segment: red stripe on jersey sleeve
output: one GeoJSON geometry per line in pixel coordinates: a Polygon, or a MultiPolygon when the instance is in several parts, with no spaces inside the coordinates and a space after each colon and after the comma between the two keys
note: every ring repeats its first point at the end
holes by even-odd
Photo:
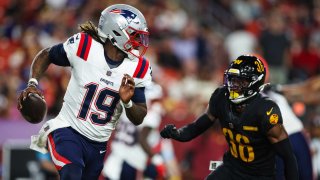
{"type": "Polygon", "coordinates": [[[143,77],[145,76],[147,71],[149,67],[149,62],[146,58],[146,65],[144,67],[143,73],[141,74],[141,78],[145,78],[143,77]]]}
{"type": "Polygon", "coordinates": [[[133,75],[133,77],[137,77],[138,74],[141,68],[142,64],[143,58],[139,58],[139,61],[136,69],[133,75]]]}
{"type": "Polygon", "coordinates": [[[89,52],[91,47],[92,41],[92,37],[88,35],[88,42],[86,47],[83,48],[87,48],[85,50],[84,60],[86,61],[88,57],[89,52]]]}
{"type": "Polygon", "coordinates": [[[77,51],[77,56],[80,57],[82,49],[83,49],[83,46],[85,37],[83,36],[85,36],[84,33],[81,33],[80,41],[77,51]]]}

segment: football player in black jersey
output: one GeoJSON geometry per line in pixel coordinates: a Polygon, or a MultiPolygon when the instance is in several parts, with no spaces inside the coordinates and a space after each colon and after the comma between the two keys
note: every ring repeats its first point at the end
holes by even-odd
{"type": "Polygon", "coordinates": [[[207,179],[230,180],[251,179],[268,180],[275,179],[275,155],[277,154],[283,159],[285,166],[285,176],[287,180],[294,180],[299,178],[297,164],[287,133],[282,124],[282,117],[278,105],[261,92],[263,90],[266,72],[263,64],[261,60],[255,56],[249,55],[242,55],[232,62],[225,73],[225,82],[224,86],[217,88],[211,96],[206,112],[193,122],[183,127],[178,129],[172,124],[166,125],[160,134],[164,138],[171,138],[181,142],[190,141],[205,131],[217,120],[220,122],[221,127],[229,146],[229,150],[225,154],[223,160],[223,164],[209,174],[207,179]]]}

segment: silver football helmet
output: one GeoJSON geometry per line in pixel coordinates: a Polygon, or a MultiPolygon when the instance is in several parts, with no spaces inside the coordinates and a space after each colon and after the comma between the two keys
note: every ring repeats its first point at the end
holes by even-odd
{"type": "Polygon", "coordinates": [[[108,7],[102,11],[101,16],[99,20],[98,31],[99,36],[100,36],[104,42],[108,39],[117,47],[121,50],[128,55],[128,58],[133,59],[136,57],[141,58],[145,53],[148,47],[149,39],[148,40],[149,34],[146,21],[142,13],[137,9],[129,5],[123,4],[116,4],[108,7]]]}

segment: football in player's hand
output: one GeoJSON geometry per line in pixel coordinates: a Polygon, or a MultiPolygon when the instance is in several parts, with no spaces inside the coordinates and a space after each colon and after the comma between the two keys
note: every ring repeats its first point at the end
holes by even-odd
{"type": "Polygon", "coordinates": [[[47,108],[45,100],[41,98],[38,94],[34,93],[30,93],[21,103],[22,107],[20,110],[21,113],[24,118],[24,119],[33,124],[36,124],[41,122],[45,116],[47,111],[47,108]]]}

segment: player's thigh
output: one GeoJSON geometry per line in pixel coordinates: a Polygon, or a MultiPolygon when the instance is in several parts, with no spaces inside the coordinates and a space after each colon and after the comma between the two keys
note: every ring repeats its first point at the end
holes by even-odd
{"type": "Polygon", "coordinates": [[[295,156],[298,164],[299,172],[300,179],[312,179],[313,175],[312,166],[312,162],[311,151],[308,143],[307,140],[302,132],[298,132],[289,136],[290,141],[292,145],[295,156]]]}
{"type": "Polygon", "coordinates": [[[81,143],[73,131],[68,128],[62,128],[54,131],[48,136],[48,148],[50,152],[51,157],[58,170],[62,169],[65,165],[73,163],[74,164],[78,167],[83,168],[84,166],[83,156],[82,152],[82,147],[81,143]]]}
{"type": "Polygon", "coordinates": [[[84,144],[86,148],[84,152],[85,167],[83,171],[83,177],[85,177],[87,179],[98,179],[99,175],[100,175],[103,168],[105,156],[106,152],[107,142],[94,142],[86,138],[82,137],[82,144],[84,144]]]}
{"type": "Polygon", "coordinates": [[[122,169],[120,177],[120,179],[131,180],[135,180],[137,176],[138,172],[138,170],[132,166],[128,164],[128,163],[124,161],[122,165],[122,169]]]}
{"type": "Polygon", "coordinates": [[[90,160],[87,160],[86,163],[85,168],[83,170],[83,179],[87,179],[89,180],[94,179],[98,179],[100,175],[103,168],[104,162],[104,156],[99,155],[101,154],[93,155],[95,154],[90,154],[91,156],[85,159],[90,158],[90,160]]]}

